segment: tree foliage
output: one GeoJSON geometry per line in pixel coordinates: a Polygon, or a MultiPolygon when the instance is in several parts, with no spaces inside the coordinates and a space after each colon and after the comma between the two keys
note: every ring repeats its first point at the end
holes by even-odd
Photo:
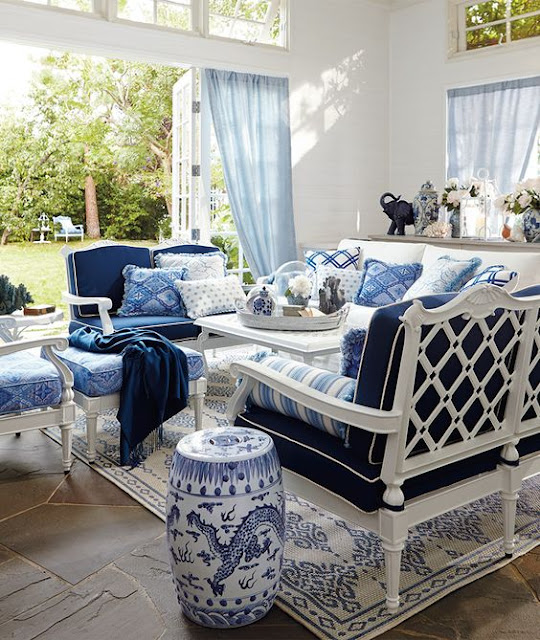
{"type": "Polygon", "coordinates": [[[472,30],[467,32],[467,49],[475,49],[507,42],[507,30],[506,19],[512,17],[518,18],[510,21],[510,40],[514,41],[536,36],[540,36],[540,16],[517,17],[540,10],[540,0],[491,0],[470,5],[466,9],[466,27],[472,27],[486,25],[485,27],[472,30]]]}
{"type": "Polygon", "coordinates": [[[99,222],[107,237],[130,238],[155,237],[162,220],[171,210],[172,136],[172,87],[182,73],[181,69],[115,60],[108,60],[62,54],[44,56],[40,72],[33,78],[28,101],[16,111],[6,111],[0,121],[0,228],[4,241],[9,236],[24,239],[36,225],[39,214],[71,216],[75,223],[88,222],[88,201],[85,209],[85,187],[94,185],[99,222]]]}

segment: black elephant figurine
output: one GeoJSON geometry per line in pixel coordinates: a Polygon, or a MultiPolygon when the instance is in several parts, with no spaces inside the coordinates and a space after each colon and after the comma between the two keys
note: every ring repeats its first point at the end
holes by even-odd
{"type": "Polygon", "coordinates": [[[397,229],[397,235],[405,235],[405,226],[414,224],[414,218],[412,204],[400,199],[402,196],[395,196],[389,192],[385,192],[380,199],[380,203],[384,211],[392,221],[386,235],[394,235],[397,229]],[[391,197],[391,201],[386,199],[391,197]]]}

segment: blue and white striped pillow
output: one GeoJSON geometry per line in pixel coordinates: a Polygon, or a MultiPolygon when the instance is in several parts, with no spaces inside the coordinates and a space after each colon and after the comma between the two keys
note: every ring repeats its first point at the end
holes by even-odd
{"type": "Polygon", "coordinates": [[[503,265],[494,265],[487,268],[474,276],[461,287],[460,291],[464,291],[477,284],[490,284],[501,287],[506,289],[513,290],[517,284],[518,272],[509,270],[503,265]]]}
{"type": "MultiPolygon", "coordinates": [[[[270,356],[262,360],[262,364],[312,388],[322,392],[329,396],[351,402],[353,400],[356,384],[355,380],[284,358],[270,356]]],[[[264,384],[256,382],[249,399],[253,405],[280,413],[287,416],[299,419],[314,427],[345,440],[346,430],[346,425],[342,422],[324,416],[314,410],[308,409],[264,384]]]]}
{"type": "Polygon", "coordinates": [[[315,271],[319,265],[328,265],[340,269],[356,269],[360,268],[361,249],[354,247],[352,248],[332,251],[324,250],[310,250],[304,252],[305,260],[307,266],[311,271],[315,271]]]}

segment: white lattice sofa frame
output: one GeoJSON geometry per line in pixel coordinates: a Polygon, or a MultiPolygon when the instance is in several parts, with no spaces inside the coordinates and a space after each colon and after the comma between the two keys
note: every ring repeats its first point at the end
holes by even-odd
{"type": "MultiPolygon", "coordinates": [[[[517,495],[523,479],[540,472],[540,455],[536,453],[522,458],[516,467],[519,456],[516,446],[521,438],[540,432],[540,417],[521,421],[529,407],[534,406],[540,416],[540,405],[528,382],[530,374],[540,358],[539,296],[518,299],[497,287],[478,285],[441,307],[428,311],[418,300],[403,314],[404,344],[393,408],[389,411],[374,409],[329,397],[258,363],[234,363],[232,373],[242,378],[242,383],[229,403],[228,417],[232,425],[243,408],[256,380],[302,405],[353,427],[373,433],[387,435],[381,477],[386,487],[384,503],[395,508],[404,507],[402,512],[383,508],[373,513],[363,513],[348,501],[302,476],[283,470],[287,489],[380,535],[385,555],[387,606],[390,611],[398,609],[401,555],[410,527],[497,491],[501,491],[504,525],[504,552],[511,555],[514,548],[514,533],[517,495]],[[424,425],[416,413],[415,406],[424,386],[412,394],[418,360],[428,373],[434,372],[436,381],[443,366],[454,353],[464,366],[479,357],[468,358],[461,344],[464,334],[454,335],[449,320],[462,315],[467,321],[467,334],[475,325],[482,331],[485,343],[495,357],[493,367],[500,366],[508,396],[504,419],[493,432],[478,433],[481,423],[465,434],[462,416],[477,398],[492,417],[495,402],[489,402],[477,378],[469,400],[458,413],[452,403],[441,398],[438,409],[445,407],[456,420],[438,442],[425,438],[424,425]],[[405,501],[401,486],[407,479],[487,451],[496,447],[502,449],[501,463],[492,471],[405,501]],[[514,338],[499,351],[485,320],[496,309],[502,309],[500,323],[509,318],[516,330],[514,338]],[[435,368],[425,356],[425,350],[439,329],[445,332],[452,347],[435,368]],[[504,358],[520,342],[512,376],[504,364],[504,358]],[[424,437],[428,452],[411,455],[418,437],[424,437]],[[464,441],[448,443],[447,439],[457,424],[464,441]],[[407,443],[410,418],[416,430],[415,436],[407,443]],[[436,325],[421,342],[422,327],[436,325]],[[539,352],[532,359],[534,341],[539,352]]],[[[464,369],[453,384],[455,389],[467,375],[471,379],[477,375],[464,369]]]]}
{"type": "Polygon", "coordinates": [[[10,342],[0,345],[0,356],[11,354],[28,350],[43,348],[49,359],[59,373],[62,384],[61,404],[54,406],[49,406],[7,414],[0,416],[0,435],[16,433],[18,435],[23,431],[53,427],[59,427],[61,431],[62,455],[63,471],[68,474],[72,463],[72,430],[75,419],[75,409],[73,388],[73,376],[71,371],[56,355],[53,348],[61,351],[67,348],[68,344],[67,339],[58,337],[10,342]]]}

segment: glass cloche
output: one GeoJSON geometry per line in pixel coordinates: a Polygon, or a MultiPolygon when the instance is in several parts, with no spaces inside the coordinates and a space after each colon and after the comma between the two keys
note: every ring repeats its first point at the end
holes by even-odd
{"type": "Polygon", "coordinates": [[[280,304],[287,304],[285,293],[289,285],[289,281],[293,278],[299,275],[304,275],[311,279],[312,272],[303,261],[290,261],[282,265],[275,271],[273,284],[280,304]]]}

